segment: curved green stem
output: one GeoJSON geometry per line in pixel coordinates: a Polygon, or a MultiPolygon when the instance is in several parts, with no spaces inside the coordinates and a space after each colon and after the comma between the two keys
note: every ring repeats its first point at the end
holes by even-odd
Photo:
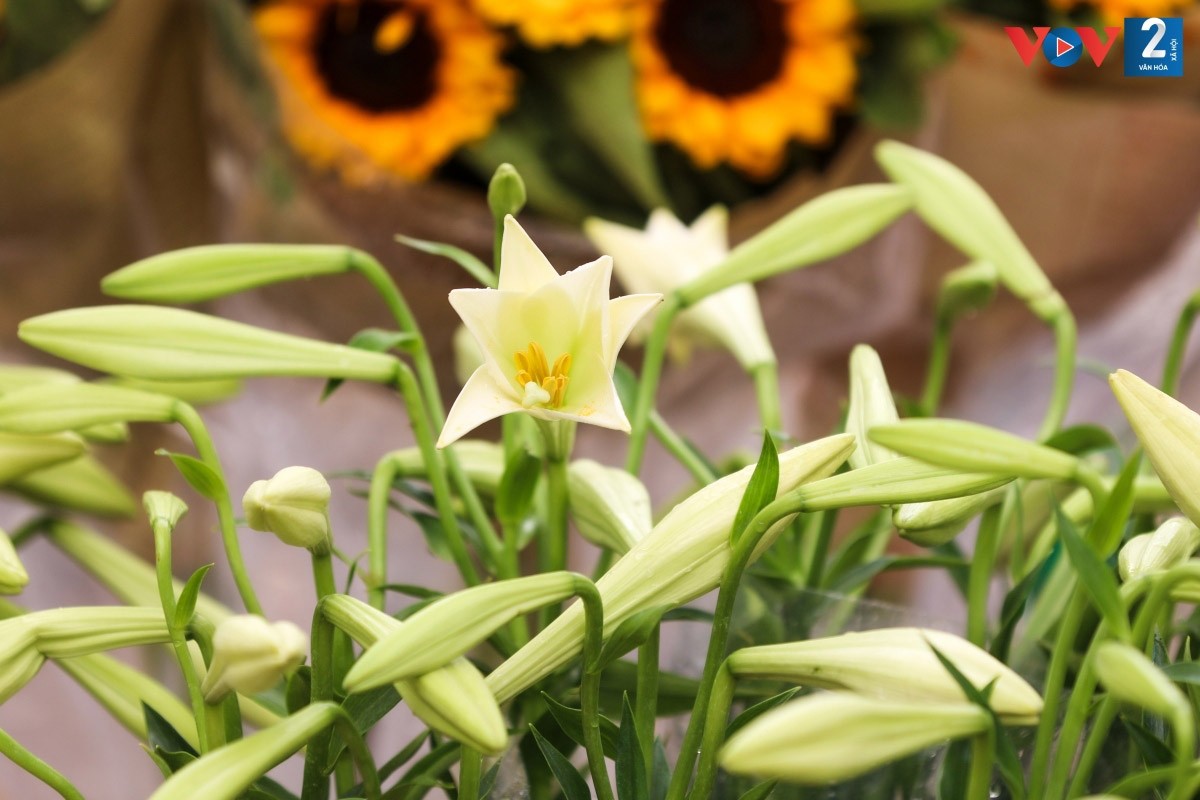
{"type": "Polygon", "coordinates": [[[1054,384],[1050,401],[1038,435],[1038,440],[1043,441],[1051,437],[1060,429],[1068,408],[1073,387],[1076,357],[1077,334],[1075,320],[1068,307],[1063,303],[1052,319],[1056,342],[1056,360],[1054,384]]]}
{"type": "MultiPolygon", "coordinates": [[[[568,493],[567,460],[553,455],[548,455],[544,463],[547,493],[546,531],[538,550],[540,572],[553,572],[567,569],[568,521],[569,499],[568,493]]],[[[544,628],[550,619],[557,615],[557,606],[543,608],[539,614],[540,626],[544,628]]]]}
{"type": "Polygon", "coordinates": [[[749,370],[753,379],[758,405],[761,424],[764,430],[773,434],[784,434],[781,410],[781,399],[778,375],[778,366],[776,362],[771,361],[755,365],[749,370]]]}
{"type": "Polygon", "coordinates": [[[719,751],[724,741],[729,712],[732,702],[735,685],[735,678],[725,662],[718,672],[714,680],[707,709],[702,740],[696,772],[696,779],[688,797],[702,800],[711,796],[716,780],[719,751]]]}
{"type": "Polygon", "coordinates": [[[660,661],[661,625],[656,625],[638,651],[634,718],[648,775],[653,773],[653,765],[655,730],[658,706],[658,693],[660,661]]]}
{"type": "MultiPolygon", "coordinates": [[[[311,675],[310,702],[335,701],[335,693],[333,673],[333,646],[335,629],[324,613],[324,604],[319,601],[314,613],[311,634],[311,675]]],[[[301,799],[306,800],[327,800],[329,792],[329,780],[323,769],[328,759],[330,740],[328,734],[319,734],[309,742],[306,750],[301,799]]]]}
{"type": "Polygon", "coordinates": [[[0,730],[0,754],[6,757],[23,770],[36,778],[59,794],[65,800],[84,800],[83,796],[66,777],[25,748],[5,731],[0,730]]]}
{"type": "Polygon", "coordinates": [[[1190,297],[1181,312],[1175,327],[1165,361],[1161,383],[1161,388],[1164,393],[1172,396],[1176,393],[1184,356],[1189,338],[1197,315],[1200,310],[1200,291],[1190,297]]]}
{"type": "Polygon", "coordinates": [[[577,576],[575,590],[584,605],[585,625],[582,674],[580,691],[581,705],[582,733],[589,768],[596,791],[598,800],[615,800],[609,779],[600,731],[600,685],[602,670],[600,661],[603,645],[604,628],[602,599],[594,583],[582,576],[577,576]]]}
{"type": "Polygon", "coordinates": [[[262,615],[262,610],[249,577],[240,548],[233,508],[221,463],[211,438],[199,414],[188,404],[178,400],[175,407],[175,418],[190,437],[201,460],[220,480],[221,490],[213,501],[216,506],[225,553],[237,590],[247,611],[253,614],[262,615]]]}
{"type": "Polygon", "coordinates": [[[1030,797],[1040,798],[1045,797],[1046,771],[1057,722],[1057,711],[1071,655],[1072,646],[1088,604],[1087,594],[1078,588],[1072,595],[1065,612],[1059,624],[1058,634],[1054,645],[1043,691],[1044,704],[1037,731],[1030,775],[1030,797]]]}
{"type": "Polygon", "coordinates": [[[994,731],[990,729],[987,733],[973,737],[971,741],[971,760],[966,797],[967,800],[988,800],[991,796],[991,789],[994,759],[994,731]]]}
{"type": "Polygon", "coordinates": [[[717,476],[712,469],[662,417],[658,412],[651,410],[649,421],[651,431],[663,446],[689,473],[699,486],[704,486],[716,480],[717,476]]]}
{"type": "Polygon", "coordinates": [[[626,464],[626,470],[635,475],[639,473],[644,455],[646,440],[649,428],[649,417],[652,410],[665,356],[669,333],[675,317],[685,307],[678,294],[673,293],[666,297],[655,318],[654,326],[645,346],[642,373],[631,425],[630,441],[626,464]]]}
{"type": "Polygon", "coordinates": [[[387,583],[387,520],[390,507],[389,503],[391,490],[397,471],[395,462],[389,453],[379,460],[373,472],[367,498],[368,512],[367,530],[368,550],[368,566],[371,578],[368,587],[368,599],[372,606],[384,611],[386,593],[384,587],[387,583]]]}
{"type": "Polygon", "coordinates": [[[936,318],[933,336],[931,343],[925,381],[920,402],[922,413],[929,417],[935,416],[940,405],[948,371],[950,348],[950,337],[953,326],[953,318],[940,312],[936,318]]]}

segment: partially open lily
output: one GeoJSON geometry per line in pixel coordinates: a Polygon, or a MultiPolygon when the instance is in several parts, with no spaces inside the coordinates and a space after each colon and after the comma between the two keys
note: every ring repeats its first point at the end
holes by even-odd
{"type": "MultiPolygon", "coordinates": [[[[666,209],[657,209],[650,216],[644,231],[595,218],[587,219],[584,231],[599,250],[612,255],[617,276],[626,287],[635,292],[671,292],[723,262],[727,253],[727,213],[724,207],[715,205],[687,226],[666,209]]],[[[775,356],[766,333],[757,297],[751,284],[743,283],[725,289],[701,301],[678,316],[671,341],[672,352],[679,358],[686,357],[694,344],[717,344],[727,349],[748,369],[763,363],[774,363],[775,356]]],[[[644,322],[633,334],[634,341],[647,332],[644,322]]]]}
{"type": "Polygon", "coordinates": [[[658,294],[642,294],[609,299],[612,259],[607,255],[562,275],[558,274],[521,226],[510,216],[505,218],[499,289],[461,289],[450,292],[451,303],[483,351],[484,364],[475,370],[451,409],[437,445],[444,448],[484,422],[511,412],[525,412],[544,420],[574,420],[628,432],[630,426],[621,406],[612,378],[617,353],[637,322],[663,298],[658,294]]]}

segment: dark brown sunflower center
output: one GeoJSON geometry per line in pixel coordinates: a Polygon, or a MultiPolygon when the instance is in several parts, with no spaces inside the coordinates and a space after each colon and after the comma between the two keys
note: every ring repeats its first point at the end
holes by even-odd
{"type": "Polygon", "coordinates": [[[783,64],[787,44],[783,4],[777,0],[663,0],[654,32],[658,45],[672,69],[692,87],[722,97],[731,97],[751,92],[778,76],[783,64]]]}
{"type": "Polygon", "coordinates": [[[436,91],[436,69],[442,48],[432,33],[424,12],[406,10],[401,4],[368,0],[353,4],[335,2],[326,6],[319,21],[314,44],[315,65],[330,93],[367,111],[383,113],[417,108],[430,99],[436,91]]]}

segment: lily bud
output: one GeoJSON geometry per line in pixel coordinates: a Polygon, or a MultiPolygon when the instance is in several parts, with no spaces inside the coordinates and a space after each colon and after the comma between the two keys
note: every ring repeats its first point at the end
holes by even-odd
{"type": "Polygon", "coordinates": [[[29,582],[29,577],[19,558],[8,536],[4,531],[0,530],[0,595],[15,595],[20,593],[29,582]]]}
{"type": "Polygon", "coordinates": [[[942,279],[938,302],[938,314],[943,319],[954,319],[983,307],[990,303],[995,294],[998,278],[997,269],[988,261],[976,261],[947,273],[942,279]]]}
{"type": "Polygon", "coordinates": [[[250,289],[294,279],[346,272],[350,267],[352,250],[343,246],[317,245],[243,244],[222,244],[192,247],[167,252],[141,260],[108,275],[101,282],[102,291],[109,296],[130,300],[171,304],[193,303],[225,296],[250,289]]]}
{"type": "Polygon", "coordinates": [[[318,471],[308,467],[294,466],[281,469],[272,479],[255,481],[247,490],[243,499],[243,506],[248,526],[255,530],[274,533],[283,543],[315,551],[327,551],[331,544],[331,533],[328,512],[331,490],[324,476],[318,471]]]}
{"type": "Polygon", "coordinates": [[[1200,524],[1200,500],[1196,493],[1197,481],[1200,477],[1200,415],[1130,372],[1121,369],[1109,377],[1110,386],[1160,479],[1180,509],[1194,523],[1200,524]]]}
{"type": "MultiPolygon", "coordinates": [[[[461,439],[453,445],[453,451],[467,477],[478,490],[487,495],[496,495],[505,467],[505,458],[503,446],[496,442],[473,439],[461,439]]],[[[412,447],[392,452],[388,456],[396,467],[397,476],[428,478],[428,469],[419,447],[412,447]]]]}
{"type": "Polygon", "coordinates": [[[855,469],[896,458],[897,454],[868,438],[867,433],[874,426],[895,423],[899,418],[885,372],[877,352],[868,345],[860,344],[852,350],[850,358],[850,376],[849,405],[847,410],[846,431],[854,434],[857,446],[849,458],[850,466],[855,469]]]}
{"type": "Polygon", "coordinates": [[[902,537],[921,546],[933,547],[951,540],[964,528],[967,523],[985,509],[1001,501],[1004,494],[1004,486],[990,490],[948,499],[909,503],[896,507],[892,515],[893,523],[902,537]]]}
{"type": "Polygon", "coordinates": [[[594,544],[623,555],[649,534],[653,524],[650,497],[644,485],[638,478],[623,470],[609,467],[587,458],[571,462],[568,468],[568,486],[571,514],[582,536],[594,544]]]}
{"type": "Polygon", "coordinates": [[[833,692],[805,697],[766,712],[733,735],[721,751],[720,762],[726,771],[813,785],[846,780],[939,743],[984,733],[992,724],[985,710],[972,704],[903,703],[870,699],[849,693],[833,692]]]}
{"type": "Polygon", "coordinates": [[[525,206],[527,197],[526,188],[522,178],[514,166],[508,163],[501,163],[489,182],[487,193],[487,202],[494,219],[503,220],[506,215],[516,216],[525,206]]]}
{"type": "Polygon", "coordinates": [[[112,385],[80,382],[68,385],[43,384],[11,392],[0,397],[0,429],[17,433],[38,434],[77,430],[114,423],[135,422],[170,422],[175,420],[177,401],[171,397],[112,385]]]}
{"type": "Polygon", "coordinates": [[[773,645],[740,649],[729,656],[726,664],[736,677],[785,680],[809,687],[848,690],[864,696],[888,700],[937,703],[966,702],[962,690],[935,655],[935,647],[974,685],[980,689],[995,682],[989,704],[1009,724],[1035,724],[1043,708],[1042,698],[1023,678],[985,651],[958,636],[934,630],[911,628],[893,628],[773,645]]]}
{"type": "Polygon", "coordinates": [[[162,521],[169,530],[174,530],[179,521],[188,509],[187,505],[179,498],[171,493],[159,491],[148,491],[143,496],[143,506],[152,526],[157,522],[162,521]]]}
{"type": "Polygon", "coordinates": [[[443,596],[407,619],[404,626],[388,634],[362,655],[345,676],[344,685],[350,691],[357,692],[426,674],[464,655],[513,619],[548,605],[561,602],[574,595],[583,579],[572,572],[554,572],[475,586],[443,596]]]}
{"type": "Polygon", "coordinates": [[[147,380],[122,376],[117,376],[104,379],[105,383],[126,388],[137,389],[155,394],[169,396],[195,407],[214,404],[233,398],[241,392],[244,383],[238,379],[184,380],[175,381],[159,380],[147,380]]]}
{"type": "Polygon", "coordinates": [[[804,512],[868,505],[891,505],[957,497],[983,492],[1011,482],[1011,476],[988,473],[966,472],[954,468],[937,466],[911,458],[898,458],[846,472],[804,485],[794,492],[804,512]]]}
{"type": "Polygon", "coordinates": [[[5,433],[0,433],[0,484],[6,484],[16,479],[42,469],[72,460],[85,452],[84,441],[74,434],[32,435],[5,433]]]}
{"type": "MultiPolygon", "coordinates": [[[[604,604],[604,634],[611,635],[622,622],[638,612],[663,605],[679,606],[717,587],[733,553],[729,535],[742,498],[753,474],[754,464],[704,487],[673,509],[596,583],[604,604]]],[[[581,651],[584,633],[583,605],[576,603],[568,607],[557,619],[488,676],[488,685],[502,703],[569,662],[581,651]]],[[[822,478],[837,470],[854,448],[854,436],[839,433],[795,448],[779,455],[779,495],[788,494],[807,481],[822,478]]],[[[764,535],[752,557],[758,558],[790,521],[790,516],[780,521],[764,535]]]]}
{"type": "Polygon", "coordinates": [[[12,364],[2,364],[0,368],[0,395],[30,386],[42,384],[52,384],[63,385],[80,382],[81,378],[75,374],[59,369],[48,367],[12,364]]]}
{"type": "Polygon", "coordinates": [[[1143,575],[1147,575],[1166,570],[1187,560],[1200,546],[1200,528],[1184,517],[1175,517],[1166,521],[1153,532],[1139,535],[1132,538],[1121,548],[1118,559],[1119,572],[1122,580],[1127,582],[1143,575]]]}
{"type": "Polygon", "coordinates": [[[232,692],[250,695],[270,689],[304,661],[308,650],[308,639],[296,625],[287,621],[269,622],[258,615],[238,615],[225,620],[217,627],[213,639],[213,654],[209,670],[204,678],[201,690],[207,703],[214,704],[232,692]]]}
{"type": "Polygon", "coordinates": [[[129,518],[136,512],[136,503],[126,487],[118,478],[98,461],[89,455],[83,455],[72,460],[28,474],[3,487],[37,504],[106,517],[129,518]]]}
{"type": "Polygon", "coordinates": [[[890,425],[873,427],[869,433],[871,439],[905,455],[943,466],[965,471],[988,472],[1026,478],[1048,478],[1068,480],[1075,478],[1079,469],[1079,459],[1065,452],[1034,443],[1009,433],[975,423],[946,419],[910,419],[890,425]]]}
{"type": "Polygon", "coordinates": [[[36,635],[34,626],[23,617],[17,617],[0,622],[0,703],[4,702],[35,677],[46,659],[36,648],[36,635]]]}
{"type": "Polygon", "coordinates": [[[396,360],[391,356],[281,333],[185,310],[150,306],[118,305],[64,310],[22,321],[18,333],[22,341],[47,352],[99,371],[151,380],[207,380],[264,376],[285,376],[335,378],[391,383],[396,371],[396,360]]]}
{"type": "MultiPolygon", "coordinates": [[[[507,742],[507,731],[498,703],[487,686],[481,673],[467,659],[459,657],[446,666],[411,680],[395,682],[395,687],[415,715],[435,730],[484,753],[494,755],[503,751],[507,742]]],[[[332,595],[322,600],[325,617],[369,650],[380,639],[404,627],[404,623],[352,597],[345,595],[332,595]]]]}
{"type": "Polygon", "coordinates": [[[1140,651],[1126,644],[1114,641],[1106,641],[1099,646],[1095,654],[1095,668],[1098,679],[1114,698],[1176,721],[1181,715],[1190,715],[1190,703],[1179,688],[1151,661],[1140,651]]]}

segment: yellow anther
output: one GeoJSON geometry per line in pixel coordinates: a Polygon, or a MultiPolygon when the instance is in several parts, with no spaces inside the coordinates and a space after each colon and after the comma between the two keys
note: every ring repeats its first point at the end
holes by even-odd
{"type": "Polygon", "coordinates": [[[387,17],[375,31],[373,44],[376,51],[382,54],[391,53],[401,48],[410,39],[414,26],[413,15],[407,11],[397,11],[387,17]]]}
{"type": "Polygon", "coordinates": [[[569,373],[573,357],[568,353],[561,354],[550,368],[543,348],[536,342],[530,342],[525,351],[519,351],[514,354],[514,362],[516,369],[515,379],[518,385],[525,389],[526,405],[540,404],[554,409],[563,405],[566,388],[569,382],[569,373]],[[541,392],[532,393],[530,384],[546,393],[549,399],[541,400],[541,392]],[[534,397],[538,398],[536,402],[532,402],[534,397]]]}

